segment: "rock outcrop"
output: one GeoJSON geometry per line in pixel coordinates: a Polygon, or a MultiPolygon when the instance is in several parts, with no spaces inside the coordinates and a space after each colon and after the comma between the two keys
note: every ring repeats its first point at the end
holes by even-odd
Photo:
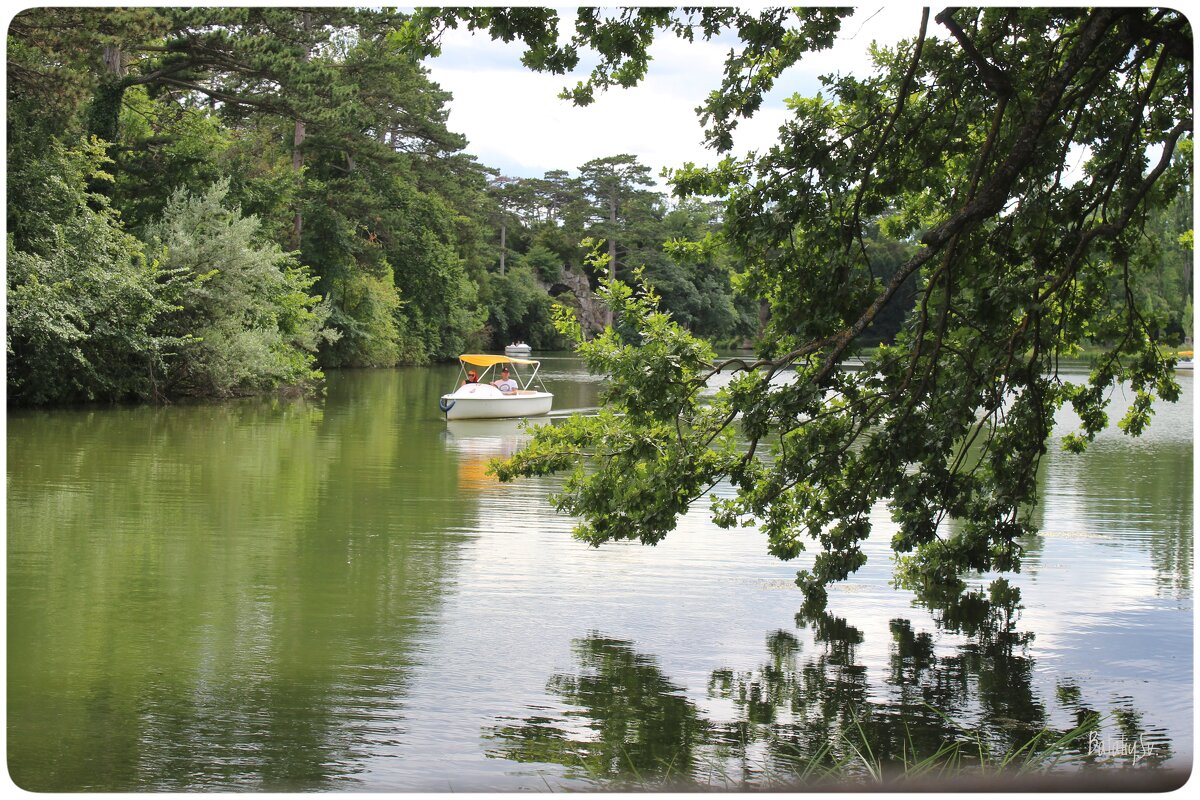
{"type": "Polygon", "coordinates": [[[548,294],[561,304],[574,308],[577,312],[586,333],[590,334],[603,330],[605,323],[605,308],[591,289],[587,276],[580,273],[563,270],[556,281],[545,287],[548,294]]]}

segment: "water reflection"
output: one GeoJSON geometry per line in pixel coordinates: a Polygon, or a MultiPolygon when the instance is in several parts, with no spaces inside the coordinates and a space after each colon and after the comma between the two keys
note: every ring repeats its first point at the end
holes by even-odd
{"type": "MultiPolygon", "coordinates": [[[[1178,403],[1155,403],[1153,422],[1140,438],[1127,437],[1113,425],[1101,432],[1082,457],[1062,453],[1058,438],[1077,427],[1078,419],[1068,406],[1059,412],[1049,450],[1038,476],[1040,501],[1036,520],[1046,537],[1091,537],[1093,543],[1109,550],[1142,550],[1155,574],[1159,595],[1176,600],[1190,600],[1192,587],[1193,537],[1193,426],[1194,382],[1190,375],[1180,379],[1181,393],[1178,403]]],[[[1133,400],[1127,386],[1114,389],[1110,412],[1115,421],[1133,400]]],[[[1036,559],[1030,566],[1037,569],[1036,559]]]]}
{"type": "MultiPolygon", "coordinates": [[[[678,532],[654,549],[621,542],[596,550],[570,538],[573,520],[553,513],[545,498],[562,487],[557,477],[500,484],[486,474],[487,463],[512,451],[526,436],[515,421],[445,423],[436,400],[455,379],[456,367],[339,372],[321,400],[25,412],[8,414],[8,764],[20,786],[45,790],[348,789],[413,791],[542,789],[569,784],[768,786],[799,769],[866,769],[848,742],[868,742],[884,765],[981,738],[998,753],[1045,728],[1061,733],[1100,713],[1109,744],[1143,740],[1149,753],[1137,765],[1181,766],[1190,758],[1192,705],[1190,393],[1185,420],[1161,411],[1142,449],[1119,451],[1123,439],[1103,435],[1080,460],[1051,451],[1044,462],[1043,536],[1033,538],[1022,574],[1009,576],[1025,607],[1002,585],[969,593],[956,604],[892,589],[888,513],[880,507],[870,561],[853,584],[831,593],[831,614],[796,618],[795,566],[772,559],[755,531],[715,529],[703,508],[681,519],[678,532]]],[[[562,408],[595,406],[595,389],[576,361],[547,359],[548,384],[562,408]]],[[[1065,754],[1075,764],[1131,765],[1113,746],[1065,754]]]]}
{"type": "Polygon", "coordinates": [[[432,623],[464,540],[443,530],[474,518],[474,504],[455,490],[456,462],[437,442],[438,429],[398,425],[430,391],[416,370],[406,382],[351,371],[330,382],[328,402],[244,402],[163,408],[109,409],[8,415],[8,763],[14,781],[33,790],[319,789],[352,786],[364,760],[401,740],[410,668],[419,655],[410,644],[432,623]],[[419,469],[407,468],[414,450],[423,453],[419,469]]]}
{"type": "Polygon", "coordinates": [[[1040,698],[1034,682],[1035,662],[1029,651],[1033,634],[1019,629],[1019,593],[1000,580],[987,592],[972,592],[934,610],[938,633],[961,641],[948,649],[901,617],[889,622],[888,665],[882,684],[872,685],[863,656],[864,634],[848,621],[828,613],[796,616],[796,632],[780,630],[766,636],[766,661],[753,669],[717,669],[709,675],[706,698],[693,697],[666,674],[655,656],[641,652],[633,642],[593,633],[574,641],[575,671],[554,673],[545,687],[552,699],[524,718],[502,718],[485,733],[490,755],[522,762],[564,765],[568,777],[585,776],[604,788],[658,788],[668,784],[731,788],[775,788],[800,779],[832,776],[840,780],[909,772],[932,756],[939,767],[984,765],[991,770],[1004,762],[1083,769],[1098,765],[1134,766],[1134,758],[1101,752],[1100,742],[1141,743],[1136,767],[1153,770],[1172,757],[1171,743],[1164,731],[1148,728],[1130,697],[1117,697],[1108,709],[1071,680],[1062,679],[1053,699],[1040,698]],[[1070,713],[1075,724],[1055,727],[1047,711],[1047,701],[1070,713]],[[1055,745],[1077,726],[1088,724],[1095,733],[1075,735],[1067,746],[1055,745]]]}
{"type": "Polygon", "coordinates": [[[700,717],[697,707],[683,695],[683,690],[664,676],[654,658],[638,653],[631,643],[593,634],[576,641],[572,649],[579,663],[579,672],[555,674],[546,688],[573,708],[562,717],[535,715],[497,727],[488,737],[500,743],[499,755],[522,762],[558,763],[567,767],[567,776],[608,780],[631,775],[657,779],[692,774],[697,764],[697,749],[710,738],[712,724],[700,717]]]}
{"type": "Polygon", "coordinates": [[[1053,452],[1039,475],[1039,488],[1042,498],[1037,521],[1046,536],[1091,536],[1099,547],[1109,550],[1136,548],[1146,553],[1161,596],[1179,599],[1191,596],[1193,551],[1192,519],[1193,507],[1193,446],[1191,440],[1156,442],[1154,459],[1137,450],[1139,442],[1108,437],[1095,441],[1084,458],[1053,452]],[[1112,490],[1114,484],[1123,487],[1118,497],[1112,490]]]}
{"type": "Polygon", "coordinates": [[[524,421],[517,419],[499,419],[495,420],[456,420],[447,422],[443,436],[445,447],[457,455],[458,467],[458,484],[460,489],[478,491],[486,487],[495,487],[496,478],[487,473],[491,460],[512,456],[530,437],[523,429],[524,421]]]}

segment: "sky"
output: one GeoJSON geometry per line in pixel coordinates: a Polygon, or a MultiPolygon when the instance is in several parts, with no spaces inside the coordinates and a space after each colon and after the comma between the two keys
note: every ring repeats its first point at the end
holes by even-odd
{"type": "MultiPolygon", "coordinates": [[[[585,73],[560,76],[532,72],[520,63],[521,43],[493,42],[484,32],[471,33],[462,28],[445,33],[441,56],[426,62],[432,80],[451,93],[449,128],[468,137],[467,151],[509,177],[541,177],[547,170],[564,169],[576,175],[579,166],[592,159],[625,153],[634,154],[657,175],[663,167],[677,167],[689,161],[701,165],[715,164],[717,155],[703,146],[703,129],[694,110],[720,84],[724,59],[734,41],[685,43],[672,35],[660,36],[652,47],[648,76],[638,87],[600,92],[592,105],[580,109],[556,96],[565,86],[573,86],[585,73]]],[[[909,3],[881,5],[860,6],[854,16],[844,21],[837,44],[831,50],[809,56],[786,73],[751,120],[740,123],[735,139],[734,155],[769,147],[785,117],[784,99],[796,93],[811,97],[821,89],[817,76],[835,72],[866,75],[870,66],[868,47],[872,41],[887,45],[917,35],[921,6],[909,3]]],[[[574,20],[573,10],[561,10],[565,22],[574,20]]]]}

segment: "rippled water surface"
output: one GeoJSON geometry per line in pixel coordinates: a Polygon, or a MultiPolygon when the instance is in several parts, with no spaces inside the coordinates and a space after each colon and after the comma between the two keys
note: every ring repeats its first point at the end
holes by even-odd
{"type": "MultiPolygon", "coordinates": [[[[886,758],[931,754],[946,741],[981,742],[1001,753],[1046,729],[1063,733],[1092,710],[1106,716],[1100,737],[1065,756],[1074,766],[1188,767],[1192,756],[1193,379],[1184,376],[1182,403],[1159,406],[1152,429],[1138,441],[1106,432],[1083,457],[1052,450],[1042,465],[1041,535],[1027,540],[1019,604],[981,590],[966,604],[931,609],[891,586],[890,519],[879,507],[867,565],[851,584],[834,588],[826,615],[803,616],[793,578],[801,563],[778,562],[754,530],[720,531],[697,507],[660,546],[580,544],[547,504],[554,478],[499,485],[486,475],[487,461],[517,449],[524,436],[514,422],[442,421],[436,399],[454,380],[454,368],[333,372],[324,399],[8,413],[7,459],[7,752],[10,775],[33,790],[485,790],[585,788],[620,779],[645,788],[686,779],[718,786],[767,785],[794,764],[840,758],[853,735],[886,758]],[[1139,742],[1141,757],[1112,753],[1125,742],[1139,742]]],[[[593,407],[598,386],[572,358],[547,358],[543,368],[559,409],[593,407]]]]}

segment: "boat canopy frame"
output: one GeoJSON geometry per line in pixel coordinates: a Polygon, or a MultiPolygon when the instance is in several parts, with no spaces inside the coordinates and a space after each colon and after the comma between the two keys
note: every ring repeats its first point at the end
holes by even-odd
{"type": "Polygon", "coordinates": [[[541,362],[537,360],[489,354],[464,354],[459,356],[460,368],[460,380],[466,380],[467,365],[484,368],[482,372],[478,374],[478,383],[489,383],[484,379],[495,367],[512,365],[512,372],[516,378],[520,391],[529,391],[535,380],[543,393],[547,391],[538,376],[541,362]],[[517,369],[516,365],[534,365],[534,370],[527,380],[523,379],[517,369]]]}

